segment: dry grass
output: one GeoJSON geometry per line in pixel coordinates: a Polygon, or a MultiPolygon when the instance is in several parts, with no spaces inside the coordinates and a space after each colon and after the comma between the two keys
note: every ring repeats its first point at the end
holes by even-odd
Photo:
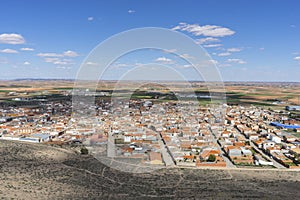
{"type": "Polygon", "coordinates": [[[210,199],[251,198],[286,199],[291,198],[296,199],[300,198],[299,188],[300,172],[278,171],[270,170],[266,171],[238,170],[183,169],[167,169],[154,172],[150,174],[130,174],[110,169],[93,158],[89,156],[78,155],[71,150],[36,144],[32,144],[4,141],[0,141],[0,196],[6,199],[77,199],[185,199],[210,199]]]}

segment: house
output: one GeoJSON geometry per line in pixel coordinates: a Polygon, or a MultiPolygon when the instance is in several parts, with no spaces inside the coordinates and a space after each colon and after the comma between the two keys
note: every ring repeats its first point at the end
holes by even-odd
{"type": "Polygon", "coordinates": [[[271,141],[275,142],[276,144],[280,144],[281,142],[281,137],[271,134],[270,137],[271,141]]]}
{"type": "Polygon", "coordinates": [[[256,154],[254,155],[255,163],[258,165],[265,165],[272,166],[273,164],[273,162],[272,161],[268,161],[263,158],[260,154],[256,154]]]}
{"type": "Polygon", "coordinates": [[[255,133],[251,133],[250,135],[249,133],[249,139],[252,140],[258,140],[259,139],[259,135],[255,133]]]}
{"type": "Polygon", "coordinates": [[[246,156],[252,156],[252,152],[250,150],[243,147],[241,147],[242,154],[246,156]]]}
{"type": "Polygon", "coordinates": [[[48,134],[44,134],[36,133],[38,134],[33,134],[32,133],[31,138],[37,138],[39,142],[45,142],[50,141],[48,140],[52,137],[48,134]]]}
{"type": "Polygon", "coordinates": [[[228,146],[227,149],[227,153],[229,157],[238,157],[242,156],[241,148],[240,147],[232,146],[228,146]]]}
{"type": "Polygon", "coordinates": [[[286,106],[286,110],[291,111],[300,111],[300,106],[286,106]]]}
{"type": "Polygon", "coordinates": [[[264,150],[267,150],[267,148],[272,147],[276,146],[275,145],[275,142],[268,140],[267,140],[263,142],[262,146],[264,150]]]}

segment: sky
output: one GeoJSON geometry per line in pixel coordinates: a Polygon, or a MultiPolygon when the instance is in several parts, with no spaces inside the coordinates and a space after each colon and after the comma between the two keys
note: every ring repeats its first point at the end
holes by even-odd
{"type": "MultiPolygon", "coordinates": [[[[210,55],[212,61],[220,72],[223,81],[283,81],[300,82],[300,1],[296,0],[189,0],[182,1],[174,0],[112,0],[108,1],[90,0],[1,0],[0,15],[0,79],[37,78],[52,78],[75,79],[81,65],[93,49],[103,41],[118,33],[136,28],[151,27],[159,27],[180,32],[191,38],[210,55]]],[[[170,54],[170,52],[142,50],[138,52],[133,52],[116,60],[107,71],[106,79],[117,79],[131,67],[152,63],[162,64],[176,68],[189,79],[193,79],[192,72],[187,72],[188,64],[170,54]]]]}

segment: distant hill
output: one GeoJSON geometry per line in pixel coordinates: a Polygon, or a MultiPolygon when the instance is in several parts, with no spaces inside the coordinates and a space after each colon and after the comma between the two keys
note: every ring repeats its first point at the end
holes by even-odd
{"type": "Polygon", "coordinates": [[[148,174],[130,174],[110,169],[99,162],[92,157],[77,154],[71,150],[39,144],[33,144],[5,141],[0,141],[0,197],[7,199],[227,199],[236,198],[240,199],[244,198],[285,199],[300,199],[300,172],[294,171],[279,171],[229,170],[191,169],[168,169],[162,170],[148,174]]]}

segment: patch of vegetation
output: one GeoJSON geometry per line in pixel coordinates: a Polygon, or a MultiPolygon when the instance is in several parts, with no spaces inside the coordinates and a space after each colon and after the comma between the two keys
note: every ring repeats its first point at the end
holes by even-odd
{"type": "Polygon", "coordinates": [[[206,160],[209,162],[215,162],[216,160],[216,156],[212,154],[210,154],[208,159],[206,160]]]}
{"type": "Polygon", "coordinates": [[[82,153],[80,154],[87,155],[89,153],[88,149],[86,147],[82,147],[80,151],[82,153]]]}
{"type": "Polygon", "coordinates": [[[293,135],[298,138],[300,138],[300,133],[294,133],[291,135],[293,135]]]}

